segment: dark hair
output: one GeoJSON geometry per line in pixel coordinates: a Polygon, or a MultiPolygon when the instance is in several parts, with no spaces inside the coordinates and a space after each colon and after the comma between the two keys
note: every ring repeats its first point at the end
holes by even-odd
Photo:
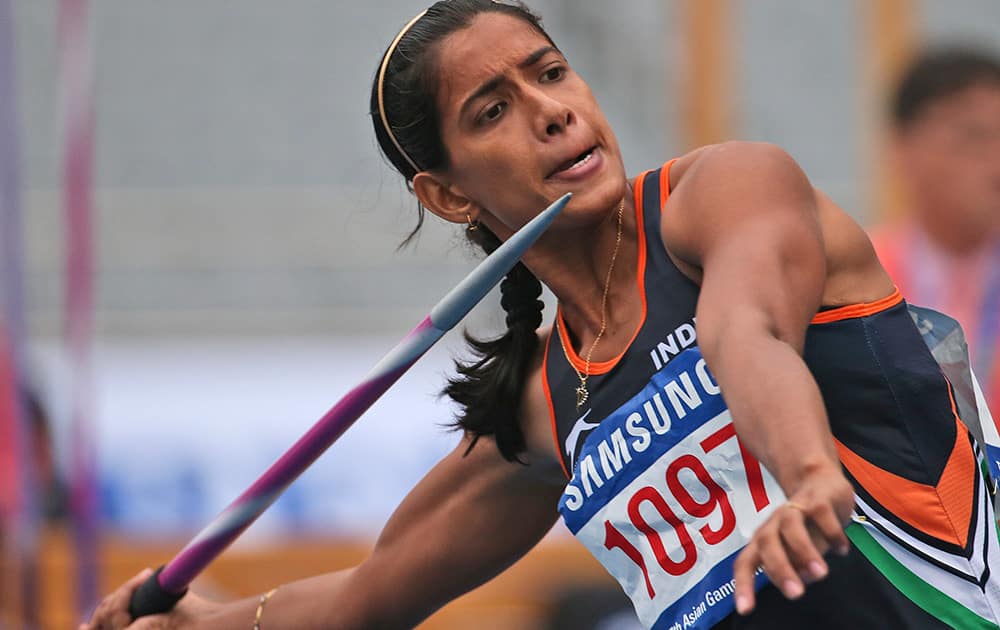
{"type": "Polygon", "coordinates": [[[989,84],[1000,86],[1000,59],[986,51],[967,48],[949,47],[929,50],[918,56],[911,64],[901,78],[890,105],[892,121],[898,127],[905,127],[914,121],[930,104],[952,96],[974,85],[989,84]]]}
{"type": "MultiPolygon", "coordinates": [[[[437,103],[438,78],[437,67],[438,44],[449,35],[469,26],[476,16],[489,12],[505,14],[525,21],[555,46],[542,26],[540,18],[520,2],[497,2],[490,0],[441,0],[430,7],[383,55],[372,86],[370,108],[376,138],[383,153],[410,185],[418,171],[447,168],[449,161],[440,130],[440,114],[437,103]]],[[[453,426],[472,436],[474,445],[480,436],[493,435],[500,453],[508,460],[515,461],[525,448],[525,439],[518,423],[525,379],[538,343],[536,331],[542,320],[541,284],[523,264],[518,263],[501,283],[502,305],[506,313],[507,332],[495,340],[477,339],[466,332],[465,337],[474,354],[472,362],[456,361],[457,376],[451,379],[443,391],[462,407],[453,426]]],[[[499,239],[482,224],[466,231],[467,238],[489,254],[500,245],[499,239]]],[[[420,230],[425,210],[418,204],[418,224],[404,244],[420,230]]]]}

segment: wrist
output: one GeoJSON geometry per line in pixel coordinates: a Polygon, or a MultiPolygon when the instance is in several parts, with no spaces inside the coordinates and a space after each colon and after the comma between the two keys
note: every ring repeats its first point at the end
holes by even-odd
{"type": "Polygon", "coordinates": [[[262,630],[263,627],[262,622],[264,615],[265,609],[269,601],[278,589],[278,587],[276,587],[259,596],[256,607],[252,630],[262,630]]]}
{"type": "Polygon", "coordinates": [[[786,463],[784,470],[776,471],[775,476],[788,498],[796,493],[800,487],[806,484],[812,479],[828,477],[844,478],[839,458],[823,453],[786,463]]]}

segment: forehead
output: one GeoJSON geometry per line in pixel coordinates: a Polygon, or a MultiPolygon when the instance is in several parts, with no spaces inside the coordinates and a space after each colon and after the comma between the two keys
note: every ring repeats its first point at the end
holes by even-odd
{"type": "Polygon", "coordinates": [[[460,107],[462,99],[485,82],[514,68],[529,55],[550,42],[526,21],[512,16],[488,11],[477,16],[468,27],[452,33],[441,42],[438,56],[439,100],[445,111],[460,107]]]}
{"type": "Polygon", "coordinates": [[[955,119],[972,118],[983,116],[995,117],[1000,107],[1000,82],[982,82],[972,84],[953,94],[928,105],[926,119],[936,121],[955,119]]]}

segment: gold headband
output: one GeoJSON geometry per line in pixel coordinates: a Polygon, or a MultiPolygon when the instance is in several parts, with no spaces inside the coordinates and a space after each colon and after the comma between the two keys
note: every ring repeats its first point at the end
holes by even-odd
{"type": "Polygon", "coordinates": [[[381,64],[378,79],[377,94],[380,118],[387,133],[398,151],[416,172],[422,171],[403,148],[397,139],[389,124],[384,106],[383,91],[384,78],[390,58],[401,40],[417,21],[418,21],[427,13],[426,9],[408,22],[393,40],[389,47],[381,64]]]}

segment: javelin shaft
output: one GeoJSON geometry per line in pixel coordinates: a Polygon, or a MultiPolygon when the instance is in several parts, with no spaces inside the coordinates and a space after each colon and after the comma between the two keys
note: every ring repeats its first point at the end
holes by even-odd
{"type": "Polygon", "coordinates": [[[478,266],[436,305],[428,316],[374,367],[362,382],[344,396],[259,478],[196,536],[168,563],[147,580],[133,595],[129,611],[134,618],[168,610],[182,597],[191,581],[271,505],[291,482],[303,472],[330,446],[404,373],[451,328],[459,322],[499,281],[541,234],[568,202],[571,195],[566,194],[520,230],[478,266]]]}
{"type": "Polygon", "coordinates": [[[392,362],[393,367],[386,372],[370,374],[366,380],[352,389],[225,510],[221,513],[186,546],[160,573],[159,582],[164,589],[173,592],[181,591],[216,557],[225,549],[271,505],[292,482],[303,472],[331,445],[446,332],[435,327],[428,317],[383,359],[382,363],[392,362]]]}

